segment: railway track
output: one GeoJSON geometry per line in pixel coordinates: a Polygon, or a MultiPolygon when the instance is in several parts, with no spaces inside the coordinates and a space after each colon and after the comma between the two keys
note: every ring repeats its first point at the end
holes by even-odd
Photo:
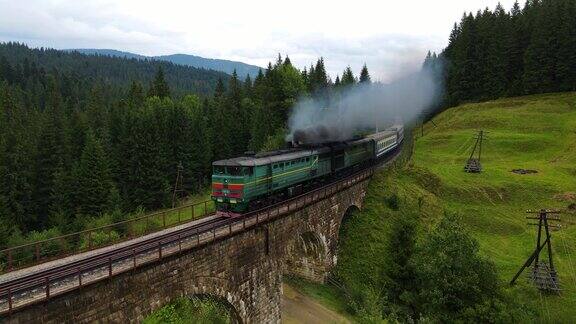
{"type": "MultiPolygon", "coordinates": [[[[50,262],[34,267],[23,269],[0,276],[0,317],[33,303],[45,300],[64,293],[128,271],[171,255],[212,242],[217,239],[238,233],[250,227],[302,208],[312,203],[330,196],[371,176],[373,172],[373,167],[368,167],[344,178],[333,181],[303,194],[247,214],[241,218],[231,218],[211,216],[177,227],[154,233],[130,241],[69,257],[69,262],[57,262],[52,266],[50,262]]],[[[387,165],[396,154],[381,162],[387,165]]]]}

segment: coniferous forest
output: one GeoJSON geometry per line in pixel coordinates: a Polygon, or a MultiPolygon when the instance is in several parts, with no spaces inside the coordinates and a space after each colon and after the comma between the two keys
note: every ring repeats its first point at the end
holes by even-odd
{"type": "MultiPolygon", "coordinates": [[[[2,43],[0,47],[0,233],[0,247],[22,243],[31,232],[37,238],[80,230],[89,227],[92,217],[112,213],[117,221],[136,209],[154,210],[169,205],[178,164],[182,164],[184,171],[184,190],[191,195],[208,185],[211,161],[243,154],[246,150],[256,151],[277,148],[283,144],[290,109],[301,96],[331,97],[340,89],[357,83],[370,82],[370,76],[365,65],[357,79],[349,67],[333,80],[327,75],[323,59],[303,70],[295,68],[288,57],[280,57],[253,78],[177,65],[165,62],[90,55],[47,49],[32,49],[17,43],[2,43]]],[[[522,8],[517,2],[508,12],[500,5],[494,9],[465,14],[454,27],[447,47],[439,55],[428,53],[423,67],[432,67],[443,74],[445,108],[463,102],[546,92],[576,90],[576,2],[572,0],[528,0],[522,8]]]]}
{"type": "Polygon", "coordinates": [[[444,65],[445,106],[454,106],[463,102],[487,100],[502,97],[551,92],[576,91],[576,0],[527,0],[523,7],[517,1],[510,10],[505,10],[500,4],[493,10],[486,9],[475,13],[465,13],[459,23],[455,24],[450,36],[448,45],[440,55],[428,54],[425,65],[440,62],[444,65]]]}
{"type": "Polygon", "coordinates": [[[322,58],[308,69],[301,71],[292,66],[289,58],[279,57],[254,79],[205,70],[154,61],[142,61],[104,56],[91,56],[48,49],[32,49],[17,43],[0,44],[0,202],[0,246],[5,247],[93,227],[95,218],[111,214],[111,221],[119,221],[135,210],[152,210],[169,206],[179,163],[183,168],[184,191],[192,195],[208,185],[212,161],[239,155],[248,150],[273,149],[283,144],[289,111],[301,95],[325,93],[359,82],[371,82],[368,70],[364,67],[359,81],[348,68],[336,85],[328,78],[322,58]]]}

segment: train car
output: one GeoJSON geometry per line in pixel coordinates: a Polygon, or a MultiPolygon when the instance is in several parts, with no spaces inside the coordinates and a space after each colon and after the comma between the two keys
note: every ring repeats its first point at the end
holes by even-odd
{"type": "Polygon", "coordinates": [[[212,198],[215,202],[218,214],[233,217],[237,217],[250,210],[257,209],[289,197],[297,195],[319,182],[342,176],[375,163],[398,146],[403,138],[403,126],[396,126],[381,132],[360,139],[334,143],[328,143],[308,148],[296,148],[275,151],[217,161],[213,163],[212,187],[212,198]]]}

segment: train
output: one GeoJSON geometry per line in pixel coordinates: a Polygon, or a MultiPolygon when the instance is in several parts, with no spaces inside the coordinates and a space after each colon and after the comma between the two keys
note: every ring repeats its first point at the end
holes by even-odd
{"type": "Polygon", "coordinates": [[[329,181],[345,176],[361,169],[375,164],[400,146],[404,138],[404,125],[393,125],[385,130],[350,140],[309,145],[301,143],[294,147],[286,149],[255,154],[246,154],[240,157],[216,161],[212,163],[213,170],[211,199],[215,202],[217,215],[229,217],[239,217],[248,212],[262,208],[300,194],[329,181]]]}

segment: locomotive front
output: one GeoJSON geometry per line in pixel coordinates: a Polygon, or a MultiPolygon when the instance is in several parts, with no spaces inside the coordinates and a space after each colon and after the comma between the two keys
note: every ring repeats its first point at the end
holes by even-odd
{"type": "Polygon", "coordinates": [[[246,194],[246,185],[250,182],[250,178],[253,173],[253,167],[245,164],[246,161],[240,158],[225,160],[213,162],[212,183],[212,199],[215,203],[218,215],[233,217],[239,216],[248,209],[249,200],[246,194]]]}

